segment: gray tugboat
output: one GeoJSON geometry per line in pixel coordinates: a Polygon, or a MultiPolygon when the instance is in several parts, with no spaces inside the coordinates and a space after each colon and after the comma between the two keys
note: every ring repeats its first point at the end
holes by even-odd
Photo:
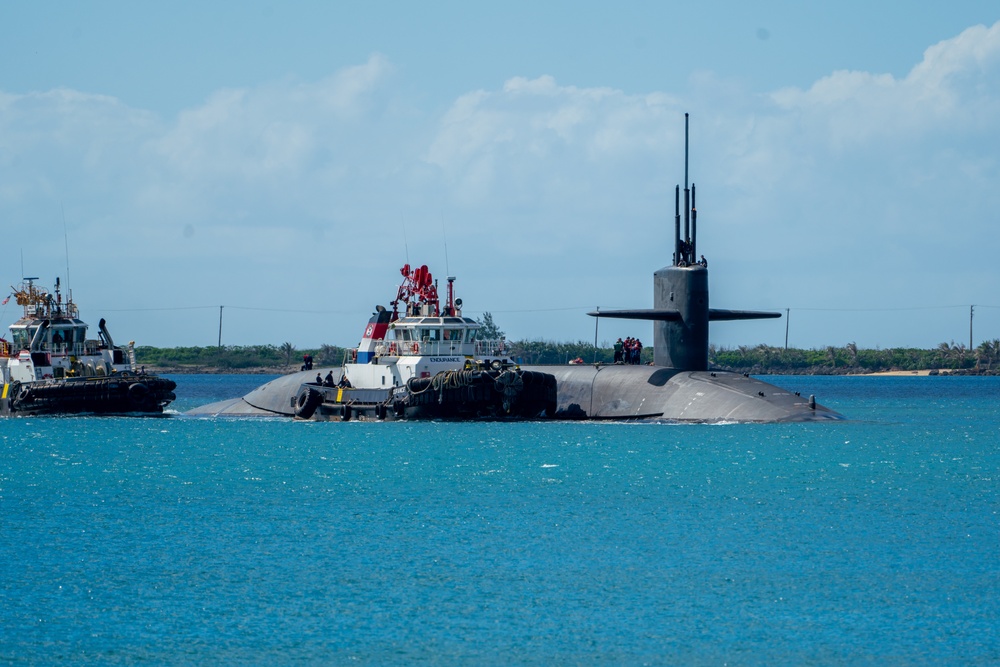
{"type": "Polygon", "coordinates": [[[104,319],[100,319],[98,339],[87,337],[88,325],[80,319],[78,310],[71,296],[63,301],[58,278],[54,295],[35,285],[36,278],[26,278],[11,294],[24,309],[24,316],[9,327],[11,340],[0,338],[0,374],[3,378],[0,396],[0,416],[91,413],[98,414],[159,414],[175,398],[174,381],[137,371],[133,343],[124,348],[115,345],[108,331],[104,319]]]}

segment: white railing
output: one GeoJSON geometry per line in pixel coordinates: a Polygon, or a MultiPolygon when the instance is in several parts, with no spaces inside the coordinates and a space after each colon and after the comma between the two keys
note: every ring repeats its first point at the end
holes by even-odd
{"type": "Polygon", "coordinates": [[[100,353],[100,343],[96,340],[87,340],[82,343],[50,343],[43,341],[39,344],[36,351],[49,353],[55,356],[92,356],[100,353]]]}
{"type": "Polygon", "coordinates": [[[83,351],[83,344],[79,343],[68,344],[66,343],[47,343],[43,341],[39,346],[39,351],[46,352],[56,356],[64,356],[73,355],[80,356],[83,351]]]}
{"type": "Polygon", "coordinates": [[[376,343],[375,352],[376,356],[465,356],[502,357],[507,355],[508,344],[502,340],[484,340],[471,343],[462,343],[458,341],[413,341],[387,340],[376,343]]]}
{"type": "Polygon", "coordinates": [[[482,340],[476,342],[476,355],[483,357],[502,357],[508,354],[507,348],[509,347],[506,341],[502,340],[482,340]]]}
{"type": "Polygon", "coordinates": [[[411,355],[430,356],[463,356],[473,354],[473,346],[469,344],[464,344],[458,341],[393,341],[388,344],[390,350],[395,349],[394,353],[390,352],[390,356],[396,355],[401,356],[411,355]]]}

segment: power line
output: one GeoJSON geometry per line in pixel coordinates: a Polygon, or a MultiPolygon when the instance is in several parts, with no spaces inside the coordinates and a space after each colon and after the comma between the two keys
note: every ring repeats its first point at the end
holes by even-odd
{"type": "MultiPolygon", "coordinates": [[[[969,304],[962,304],[958,305],[926,306],[884,308],[837,308],[793,307],[790,309],[800,311],[827,312],[889,312],[912,311],[921,311],[951,309],[965,309],[969,308],[969,304]]],[[[976,304],[976,308],[1000,308],[1000,306],[995,306],[976,304]]]]}
{"type": "MultiPolygon", "coordinates": [[[[923,306],[906,307],[852,308],[785,307],[776,310],[791,310],[811,312],[889,312],[924,311],[950,309],[968,309],[970,304],[960,304],[958,305],[923,306]]],[[[338,310],[317,310],[270,308],[226,305],[226,307],[237,310],[285,313],[315,314],[356,315],[356,311],[338,310]]],[[[102,312],[149,312],[217,309],[219,305],[205,305],[201,306],[188,306],[145,308],[94,308],[102,312]]],[[[570,307],[551,307],[528,309],[487,310],[467,311],[471,313],[483,313],[488,312],[500,314],[576,311],[589,310],[589,306],[574,306],[570,307]]],[[[975,304],[975,308],[1000,309],[998,305],[975,304]]]]}
{"type": "Polygon", "coordinates": [[[499,314],[520,313],[550,312],[565,311],[589,310],[593,307],[583,306],[577,307],[544,308],[532,309],[500,310],[492,310],[468,311],[472,313],[483,313],[487,312],[499,314]]]}
{"type": "MultiPolygon", "coordinates": [[[[357,314],[353,311],[330,311],[291,309],[283,309],[234,306],[226,305],[225,307],[236,310],[290,313],[323,314],[357,314]]],[[[218,309],[218,305],[205,306],[170,307],[154,308],[135,308],[119,309],[95,308],[101,312],[146,312],[169,311],[218,309]]]]}

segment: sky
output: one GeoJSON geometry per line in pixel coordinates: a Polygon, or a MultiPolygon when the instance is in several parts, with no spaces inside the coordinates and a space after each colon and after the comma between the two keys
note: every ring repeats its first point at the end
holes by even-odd
{"type": "MultiPolygon", "coordinates": [[[[12,287],[29,275],[50,289],[59,276],[94,329],[102,316],[116,339],[161,347],[293,343],[298,349],[356,344],[374,307],[394,299],[402,265],[427,265],[442,284],[452,274],[467,317],[489,312],[511,340],[610,341],[628,334],[652,342],[650,323],[588,318],[588,310],[652,307],[652,272],[671,263],[675,186],[684,182],[684,113],[690,113],[689,179],[697,186],[698,252],[708,258],[712,308],[780,311],[781,319],[712,324],[710,339],[715,346],[918,348],[1000,339],[1000,6],[994,1],[914,2],[561,2],[213,2],[143,3],[98,1],[0,4],[0,227],[5,281],[12,287]]],[[[14,300],[0,308],[3,329],[22,314],[14,300]]]]}

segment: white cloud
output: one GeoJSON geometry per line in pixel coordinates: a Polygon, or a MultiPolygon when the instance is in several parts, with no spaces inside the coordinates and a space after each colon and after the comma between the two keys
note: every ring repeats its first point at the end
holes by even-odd
{"type": "Polygon", "coordinates": [[[178,187],[182,193],[201,192],[213,202],[227,201],[231,215],[247,224],[268,224],[246,208],[272,210],[272,202],[281,202],[280,210],[292,215],[317,215],[312,201],[326,188],[334,188],[347,182],[353,159],[362,167],[371,161],[363,159],[365,134],[377,128],[386,111],[377,98],[392,69],[383,56],[373,56],[365,65],[346,68],[317,83],[275,82],[254,89],[219,91],[199,107],[182,112],[173,128],[151,144],[163,168],[162,179],[151,184],[150,199],[166,204],[178,187]],[[170,190],[162,190],[163,183],[172,184],[170,190]]]}
{"type": "Polygon", "coordinates": [[[649,230],[650,218],[665,216],[666,211],[649,208],[651,195],[665,208],[669,195],[661,181],[651,188],[651,179],[661,179],[679,139],[678,102],[665,94],[632,95],[609,88],[588,89],[560,85],[550,76],[535,79],[511,78],[497,91],[476,91],[459,98],[444,116],[424,158],[441,172],[446,201],[456,210],[476,214],[483,222],[478,231],[483,237],[500,228],[511,241],[503,256],[527,255],[548,257],[594,251],[595,243],[620,254],[631,244],[629,229],[649,230]]]}
{"type": "Polygon", "coordinates": [[[834,148],[863,145],[869,141],[913,141],[914,134],[939,133],[947,125],[981,128],[983,120],[992,125],[1000,93],[995,85],[1000,73],[1000,22],[990,27],[974,26],[952,39],[943,41],[927,49],[922,60],[901,80],[886,74],[844,71],[836,72],[818,81],[807,91],[788,89],[776,92],[772,97],[780,110],[819,121],[814,130],[834,148]]]}

